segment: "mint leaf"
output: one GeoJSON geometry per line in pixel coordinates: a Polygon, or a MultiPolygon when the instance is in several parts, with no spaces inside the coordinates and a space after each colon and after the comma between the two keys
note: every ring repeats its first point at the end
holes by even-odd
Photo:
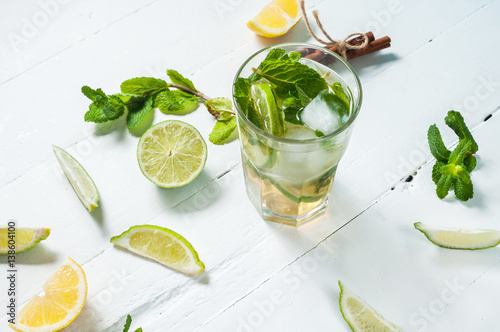
{"type": "Polygon", "coordinates": [[[231,117],[231,119],[226,121],[217,121],[212,131],[209,136],[210,142],[217,145],[224,144],[234,131],[236,127],[237,122],[235,117],[231,117]]]}
{"type": "Polygon", "coordinates": [[[296,106],[290,106],[284,109],[285,122],[289,122],[298,125],[303,125],[302,121],[300,119],[299,114],[301,110],[301,108],[296,106]]]}
{"type": "Polygon", "coordinates": [[[315,133],[317,137],[321,137],[326,135],[325,134],[319,130],[315,130],[315,133]]]}
{"type": "Polygon", "coordinates": [[[300,102],[301,106],[304,107],[309,104],[312,99],[312,98],[309,97],[300,86],[296,84],[296,88],[297,92],[300,102]]]}
{"type": "Polygon", "coordinates": [[[250,93],[251,86],[249,80],[244,78],[239,77],[234,84],[233,96],[236,102],[245,115],[249,120],[251,122],[259,128],[264,130],[264,124],[262,119],[258,113],[251,98],[250,93]]]}
{"type": "Polygon", "coordinates": [[[307,96],[312,99],[323,90],[327,89],[328,85],[322,76],[311,68],[298,62],[294,62],[287,59],[279,59],[275,60],[264,60],[255,71],[261,76],[265,78],[278,88],[285,90],[294,91],[298,85],[307,96]]]}
{"type": "Polygon", "coordinates": [[[299,60],[302,56],[300,52],[290,52],[289,56],[289,60],[295,62],[299,60]]]}
{"type": "Polygon", "coordinates": [[[442,199],[446,197],[455,179],[454,179],[452,175],[442,175],[437,184],[436,192],[438,197],[442,199]]]}
{"type": "Polygon", "coordinates": [[[155,91],[159,91],[163,90],[168,89],[168,84],[163,80],[150,77],[136,77],[138,78],[133,78],[125,81],[121,84],[120,88],[122,93],[126,94],[130,94],[141,95],[150,92],[155,91]]]}
{"type": "Polygon", "coordinates": [[[191,80],[188,79],[183,76],[178,72],[177,71],[172,69],[168,69],[167,72],[168,77],[170,78],[173,83],[185,86],[195,91],[197,91],[194,86],[194,85],[191,80]]]}
{"type": "Polygon", "coordinates": [[[443,141],[438,127],[434,124],[429,127],[427,136],[430,149],[432,155],[439,161],[447,162],[451,152],[447,149],[443,141]]]}
{"type": "Polygon", "coordinates": [[[468,152],[470,151],[473,144],[469,138],[464,138],[466,139],[461,139],[458,144],[455,148],[451,153],[448,160],[448,163],[453,164],[462,164],[468,152]]]}
{"type": "Polygon", "coordinates": [[[288,60],[289,58],[289,57],[287,53],[284,49],[277,48],[275,49],[270,50],[265,59],[266,60],[274,61],[277,60],[288,60]]]}
{"type": "Polygon", "coordinates": [[[104,98],[106,98],[106,96],[102,90],[100,89],[95,90],[87,86],[83,86],[81,89],[82,92],[86,97],[95,102],[97,101],[100,101],[100,99],[98,100],[99,95],[100,96],[104,98]]]}
{"type": "Polygon", "coordinates": [[[350,99],[348,95],[345,92],[341,84],[342,83],[336,82],[332,84],[331,87],[336,96],[338,96],[345,104],[349,112],[350,110],[350,99]]]}
{"type": "Polygon", "coordinates": [[[467,182],[463,180],[459,179],[454,183],[454,189],[455,195],[459,200],[466,201],[472,198],[473,198],[473,186],[471,181],[467,182]]]}
{"type": "Polygon", "coordinates": [[[442,175],[441,171],[440,170],[442,167],[446,165],[446,163],[438,160],[434,165],[432,171],[432,178],[433,182],[437,184],[442,175]]]}
{"type": "Polygon", "coordinates": [[[207,101],[204,103],[210,113],[218,120],[224,120],[222,121],[229,120],[234,115],[233,106],[231,100],[227,98],[223,97],[218,97],[207,101]]]}
{"type": "Polygon", "coordinates": [[[467,155],[464,160],[464,165],[470,174],[475,168],[477,163],[477,160],[475,156],[473,155],[467,155]]]}
{"type": "Polygon", "coordinates": [[[198,98],[191,94],[181,90],[166,90],[161,92],[156,96],[155,105],[163,112],[186,112],[196,108],[198,102],[198,98]]]}
{"type": "Polygon", "coordinates": [[[462,116],[459,112],[455,111],[449,111],[447,116],[445,118],[445,122],[457,135],[461,139],[469,139],[472,143],[471,149],[472,153],[478,152],[478,146],[469,130],[466,125],[462,116]]]}
{"type": "Polygon", "coordinates": [[[129,315],[127,315],[126,322],[123,329],[123,332],[128,332],[130,328],[132,320],[131,316],[129,315]]]}
{"type": "Polygon", "coordinates": [[[137,332],[143,332],[142,328],[138,328],[134,331],[137,332]]]}
{"type": "Polygon", "coordinates": [[[140,131],[141,127],[146,123],[148,119],[152,121],[153,109],[153,97],[148,97],[145,101],[141,101],[132,105],[134,107],[129,107],[129,112],[127,116],[127,126],[130,131],[140,131]]]}
{"type": "Polygon", "coordinates": [[[85,114],[84,119],[86,122],[103,123],[108,121],[117,119],[124,114],[125,108],[121,106],[115,108],[111,103],[105,102],[100,105],[96,102],[89,105],[89,110],[85,114]]]}

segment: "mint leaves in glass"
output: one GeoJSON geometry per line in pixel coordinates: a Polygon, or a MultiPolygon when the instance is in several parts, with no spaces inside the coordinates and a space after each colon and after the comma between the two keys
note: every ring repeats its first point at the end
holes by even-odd
{"type": "Polygon", "coordinates": [[[261,50],[249,58],[239,70],[234,81],[233,96],[236,106],[246,187],[249,198],[264,219],[297,226],[325,212],[338,164],[347,146],[352,129],[352,125],[359,111],[362,95],[360,82],[352,68],[339,56],[324,48],[306,44],[288,43],[261,50]],[[307,58],[312,52],[322,52],[321,63],[307,58]]]}

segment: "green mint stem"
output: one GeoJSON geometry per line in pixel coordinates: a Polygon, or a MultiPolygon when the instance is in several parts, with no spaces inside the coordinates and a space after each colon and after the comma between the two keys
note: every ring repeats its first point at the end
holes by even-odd
{"type": "Polygon", "coordinates": [[[207,101],[213,99],[198,91],[196,91],[188,87],[181,85],[173,83],[168,83],[168,87],[171,87],[183,90],[207,101]]]}

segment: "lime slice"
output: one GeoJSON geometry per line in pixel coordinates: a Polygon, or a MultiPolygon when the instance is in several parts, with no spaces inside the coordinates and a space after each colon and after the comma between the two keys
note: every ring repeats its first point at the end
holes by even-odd
{"type": "Polygon", "coordinates": [[[434,227],[417,222],[413,225],[417,230],[421,231],[428,239],[430,241],[436,245],[441,247],[450,249],[475,250],[491,248],[497,246],[500,242],[500,231],[493,230],[475,229],[445,228],[434,227]]]}
{"type": "Polygon", "coordinates": [[[207,149],[205,141],[199,132],[192,126],[184,122],[175,120],[169,120],[157,124],[146,131],[139,140],[137,154],[140,168],[145,177],[158,186],[166,188],[171,188],[183,186],[193,181],[200,173],[204,168],[207,156],[207,149]]]}
{"type": "Polygon", "coordinates": [[[149,225],[134,226],[120,235],[114,237],[110,240],[113,244],[126,249],[141,256],[151,259],[171,268],[193,276],[201,275],[205,268],[204,264],[200,261],[197,253],[191,244],[183,237],[177,233],[169,229],[157,226],[149,225]]]}
{"type": "Polygon", "coordinates": [[[388,321],[384,318],[360,298],[347,289],[341,281],[339,281],[340,290],[340,310],[344,318],[353,331],[403,331],[401,328],[388,321]]]}
{"type": "Polygon", "coordinates": [[[271,134],[277,136],[283,136],[284,132],[285,132],[284,115],[283,111],[279,110],[277,106],[276,101],[272,92],[271,87],[268,83],[254,83],[251,88],[250,94],[255,104],[257,110],[261,115],[266,131],[271,134]]]}
{"type": "Polygon", "coordinates": [[[14,237],[11,233],[10,235],[7,226],[0,227],[0,255],[8,255],[9,249],[9,240],[15,240],[15,253],[18,254],[29,250],[36,246],[40,242],[48,237],[50,233],[50,228],[16,228],[14,232],[14,237]]]}
{"type": "Polygon", "coordinates": [[[80,163],[64,150],[56,146],[53,146],[53,150],[58,161],[58,162],[76,193],[83,205],[91,212],[98,206],[99,195],[96,187],[92,179],[85,170],[80,163]]]}

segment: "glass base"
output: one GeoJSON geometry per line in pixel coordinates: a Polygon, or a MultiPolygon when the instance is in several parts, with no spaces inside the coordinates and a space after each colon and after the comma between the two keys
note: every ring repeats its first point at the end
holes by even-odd
{"type": "Polygon", "coordinates": [[[326,212],[328,203],[328,197],[319,205],[310,211],[304,214],[300,215],[282,215],[270,210],[263,208],[262,211],[259,211],[263,219],[265,220],[279,223],[292,226],[298,226],[310,221],[318,217],[326,212]]]}

